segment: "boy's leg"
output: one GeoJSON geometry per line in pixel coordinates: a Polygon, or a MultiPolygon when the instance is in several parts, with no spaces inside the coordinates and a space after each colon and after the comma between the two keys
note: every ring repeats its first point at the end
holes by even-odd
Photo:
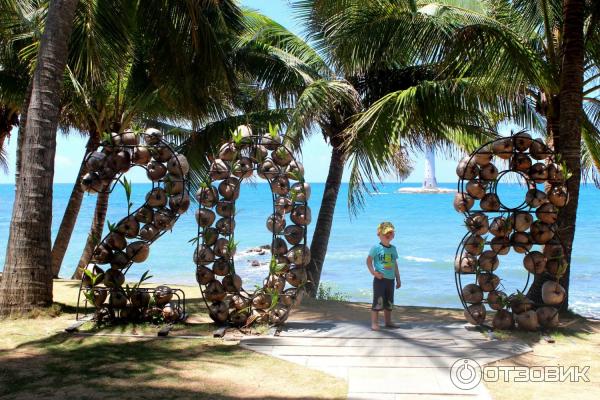
{"type": "Polygon", "coordinates": [[[391,320],[391,314],[394,301],[394,280],[386,280],[386,293],[385,300],[384,315],[385,327],[396,327],[391,320]]]}
{"type": "Polygon", "coordinates": [[[379,321],[378,323],[379,316],[379,312],[373,310],[371,313],[371,329],[374,330],[379,330],[379,321]]]}

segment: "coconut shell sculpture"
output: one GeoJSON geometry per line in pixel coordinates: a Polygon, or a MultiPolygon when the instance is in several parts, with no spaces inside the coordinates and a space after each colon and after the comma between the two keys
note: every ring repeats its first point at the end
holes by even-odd
{"type": "Polygon", "coordinates": [[[303,166],[294,157],[292,152],[283,144],[280,136],[273,134],[253,135],[249,127],[239,126],[234,140],[221,145],[217,154],[212,157],[208,181],[197,191],[196,196],[199,206],[196,212],[199,238],[194,254],[194,261],[197,267],[196,276],[212,319],[219,324],[248,325],[254,322],[262,322],[275,325],[284,323],[307,278],[305,267],[310,260],[310,252],[306,242],[307,225],[311,222],[311,211],[307,204],[310,194],[310,187],[305,183],[303,166]],[[239,196],[241,182],[256,175],[269,183],[273,196],[273,213],[265,217],[265,228],[272,233],[271,252],[272,256],[268,275],[264,278],[263,286],[248,292],[243,286],[243,281],[236,271],[234,259],[236,244],[234,240],[236,200],[239,196]]]}
{"type": "MultiPolygon", "coordinates": [[[[169,322],[179,320],[185,316],[185,299],[182,291],[163,286],[152,289],[143,289],[136,285],[124,287],[125,275],[133,263],[142,263],[148,258],[151,244],[174,225],[181,214],[189,209],[188,178],[189,166],[185,157],[175,152],[163,138],[159,130],[150,128],[139,135],[128,129],[121,133],[113,133],[94,151],[88,154],[86,160],[87,172],[80,183],[87,193],[111,192],[117,183],[121,182],[121,176],[131,168],[137,166],[144,168],[152,185],[145,197],[145,203],[137,209],[129,210],[129,214],[115,224],[110,231],[95,247],[87,272],[83,275],[80,293],[84,293],[88,305],[93,305],[96,310],[96,321],[110,320],[116,317],[129,320],[161,320],[169,322]]],[[[125,180],[125,193],[130,193],[125,180]]]]}
{"type": "Polygon", "coordinates": [[[465,310],[464,315],[468,322],[475,325],[484,325],[489,310],[496,311],[490,324],[496,329],[512,329],[515,325],[520,329],[532,331],[558,326],[558,309],[565,299],[565,290],[559,283],[560,276],[564,273],[566,263],[563,257],[564,251],[556,226],[558,211],[568,200],[563,167],[557,163],[553,152],[542,140],[532,138],[528,133],[521,131],[509,137],[501,138],[486,144],[459,162],[456,171],[459,178],[458,189],[453,202],[456,211],[464,214],[467,232],[458,248],[455,260],[455,276],[458,293],[465,310]],[[501,282],[502,266],[502,257],[512,251],[522,256],[523,267],[527,272],[527,280],[522,291],[515,293],[506,293],[501,282]],[[515,207],[510,207],[504,204],[498,193],[498,185],[501,178],[508,174],[515,174],[526,186],[521,204],[515,207]],[[538,275],[546,280],[542,287],[542,304],[536,304],[524,295],[531,280],[531,275],[538,275]]]}

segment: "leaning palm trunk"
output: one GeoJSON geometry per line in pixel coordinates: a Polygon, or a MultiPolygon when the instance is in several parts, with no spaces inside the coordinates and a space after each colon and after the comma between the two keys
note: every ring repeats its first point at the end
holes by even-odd
{"type": "Polygon", "coordinates": [[[311,260],[307,267],[308,278],[307,289],[307,293],[310,297],[315,298],[317,293],[324,261],[326,254],[332,226],[334,213],[342,178],[345,161],[344,153],[338,148],[334,146],[332,152],[329,170],[321,203],[318,217],[310,248],[311,254],[311,260]]]}
{"type": "Polygon", "coordinates": [[[0,281],[0,314],[22,313],[36,308],[50,305],[52,301],[52,272],[50,259],[54,162],[62,80],[68,53],[68,46],[77,0],[53,0],[49,5],[46,24],[42,38],[35,71],[32,79],[33,83],[24,136],[19,150],[21,162],[7,248],[7,254],[2,281],[0,281]]]}
{"type": "Polygon", "coordinates": [[[97,199],[94,216],[88,237],[77,267],[71,279],[81,279],[84,271],[90,260],[95,246],[101,239],[107,211],[110,192],[101,192],[97,194],[97,199]]]}
{"type": "MultiPolygon", "coordinates": [[[[78,216],[83,198],[83,190],[80,183],[86,172],[85,160],[84,156],[74,185],[60,226],[52,248],[51,258],[53,277],[58,278],[59,272],[73,232],[78,216]]],[[[86,146],[87,152],[92,151],[97,140],[96,135],[90,131],[90,137],[86,146]]]]}

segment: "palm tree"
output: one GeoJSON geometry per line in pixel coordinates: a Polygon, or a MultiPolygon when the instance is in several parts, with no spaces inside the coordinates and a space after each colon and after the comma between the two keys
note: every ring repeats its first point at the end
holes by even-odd
{"type": "Polygon", "coordinates": [[[0,283],[0,313],[4,315],[31,310],[37,307],[50,305],[52,298],[52,278],[50,261],[51,237],[53,165],[56,143],[56,133],[59,119],[60,93],[63,73],[66,65],[68,52],[68,43],[71,33],[77,0],[55,0],[49,4],[47,21],[40,45],[35,71],[33,75],[31,96],[22,143],[20,150],[22,159],[28,161],[22,164],[17,186],[3,277],[0,283]]]}
{"type": "MultiPolygon", "coordinates": [[[[369,38],[383,38],[359,44],[353,43],[339,50],[348,53],[355,51],[366,59],[369,54],[378,54],[384,48],[404,49],[408,43],[421,43],[422,48],[418,56],[424,59],[434,56],[426,50],[433,38],[447,37],[445,45],[437,50],[440,68],[438,74],[455,76],[455,80],[446,80],[445,84],[452,88],[458,88],[465,83],[476,108],[493,112],[517,123],[536,130],[545,136],[572,175],[567,182],[570,199],[568,205],[559,214],[558,228],[566,248],[565,261],[570,265],[581,172],[579,165],[583,162],[583,170],[596,180],[595,168],[600,167],[600,102],[597,97],[600,73],[598,53],[600,37],[597,23],[600,13],[597,2],[586,2],[584,9],[584,106],[579,111],[582,124],[582,141],[572,130],[578,126],[574,118],[567,121],[576,123],[563,134],[559,128],[564,125],[561,107],[563,93],[560,84],[577,84],[572,75],[566,76],[563,68],[565,29],[562,0],[544,0],[537,2],[497,0],[479,2],[480,9],[467,10],[455,1],[407,1],[394,3],[394,8],[403,2],[405,11],[390,12],[389,7],[372,7],[372,14],[379,12],[375,32],[371,31],[369,38]],[[409,29],[419,19],[428,19],[436,16],[455,21],[437,33],[435,24],[426,35],[409,29]],[[564,149],[565,139],[570,144],[564,149]],[[460,18],[449,18],[458,14],[460,18]],[[570,142],[571,138],[579,143],[570,142]]],[[[370,111],[363,114],[355,122],[352,128],[355,138],[365,141],[372,140],[370,147],[381,147],[383,139],[411,109],[406,106],[405,97],[411,93],[399,91],[385,96],[374,104],[370,111]]],[[[537,277],[528,295],[537,300],[544,277],[537,277]]],[[[346,30],[356,29],[360,20],[338,21],[346,30]]],[[[431,93],[430,99],[445,107],[440,93],[431,93]]],[[[560,282],[568,290],[570,266],[560,282]]],[[[367,170],[373,163],[362,164],[363,170],[367,170]]],[[[568,300],[563,306],[568,307],[568,300]]]]}
{"type": "Polygon", "coordinates": [[[307,267],[310,281],[308,289],[310,296],[316,296],[331,229],[334,210],[345,164],[350,163],[351,169],[349,205],[355,213],[364,203],[364,194],[375,181],[391,173],[404,177],[411,169],[407,150],[433,144],[456,144],[473,146],[483,135],[493,134],[493,126],[488,115],[479,108],[480,102],[467,92],[468,82],[448,82],[450,77],[438,74],[437,65],[448,37],[442,34],[449,26],[461,20],[462,15],[442,16],[421,14],[410,1],[344,1],[298,0],[294,5],[308,28],[310,38],[332,66],[332,75],[344,77],[356,93],[357,105],[351,110],[338,110],[337,120],[320,125],[332,148],[332,156],[320,210],[311,245],[312,260],[307,267]],[[357,123],[374,114],[381,115],[380,102],[395,93],[403,93],[393,108],[401,113],[386,121],[377,121],[387,128],[366,134],[357,123]],[[381,20],[398,15],[404,17],[403,25],[378,27],[381,20]],[[401,47],[388,43],[393,37],[404,41],[401,47]],[[352,137],[352,130],[360,132],[352,137]],[[423,35],[419,42],[414,38],[423,35]]]}

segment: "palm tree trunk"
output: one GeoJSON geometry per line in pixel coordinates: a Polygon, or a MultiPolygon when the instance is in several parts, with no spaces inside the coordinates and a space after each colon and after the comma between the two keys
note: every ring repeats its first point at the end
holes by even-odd
{"type": "Polygon", "coordinates": [[[109,198],[110,192],[99,192],[97,198],[94,216],[88,237],[77,267],[71,279],[81,279],[84,271],[90,260],[95,246],[101,239],[108,207],[109,198]]]}
{"type": "Polygon", "coordinates": [[[345,161],[343,152],[338,147],[333,146],[329,170],[325,186],[318,217],[310,248],[311,254],[311,260],[307,266],[308,279],[307,288],[307,293],[310,297],[315,298],[317,294],[321,274],[330,236],[335,208],[341,183],[345,161]]]}
{"type": "Polygon", "coordinates": [[[81,180],[86,172],[85,160],[87,153],[94,150],[97,146],[97,136],[94,132],[90,132],[90,137],[86,146],[86,153],[81,163],[79,171],[74,185],[60,226],[52,248],[51,257],[53,277],[58,278],[61,266],[70,241],[71,236],[79,214],[84,192],[81,186],[81,180]]]}
{"type": "Polygon", "coordinates": [[[566,250],[566,260],[568,267],[560,282],[567,291],[567,296],[562,308],[566,310],[568,306],[568,295],[572,250],[575,233],[581,176],[581,118],[582,108],[585,42],[584,41],[584,22],[585,0],[563,0],[563,32],[561,80],[560,85],[560,138],[557,150],[566,164],[567,169],[572,175],[566,182],[569,195],[569,201],[565,207],[560,210],[558,221],[558,229],[566,250]]]}
{"type": "Polygon", "coordinates": [[[22,164],[20,168],[7,248],[7,256],[4,268],[3,278],[0,282],[0,314],[6,315],[25,312],[41,306],[49,306],[52,301],[52,272],[50,259],[54,162],[56,147],[56,134],[59,116],[60,95],[63,75],[67,60],[68,46],[77,0],[52,0],[49,5],[46,23],[39,50],[28,111],[24,138],[20,149],[22,164]]]}

